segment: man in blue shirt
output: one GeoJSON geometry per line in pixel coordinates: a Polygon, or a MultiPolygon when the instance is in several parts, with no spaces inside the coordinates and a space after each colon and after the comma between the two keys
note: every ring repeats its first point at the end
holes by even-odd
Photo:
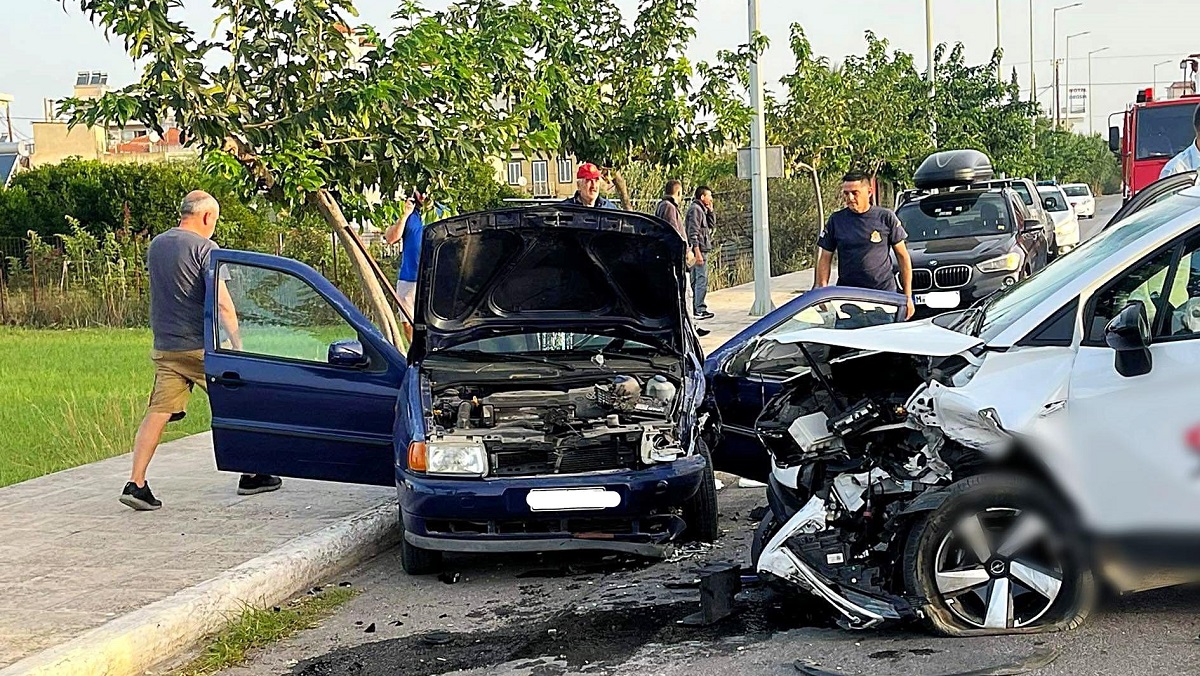
{"type": "Polygon", "coordinates": [[[426,198],[418,193],[405,200],[401,217],[384,232],[384,239],[390,245],[402,240],[402,258],[396,287],[404,317],[402,319],[408,339],[412,340],[412,328],[415,312],[415,294],[424,224],[418,207],[426,198]]]}

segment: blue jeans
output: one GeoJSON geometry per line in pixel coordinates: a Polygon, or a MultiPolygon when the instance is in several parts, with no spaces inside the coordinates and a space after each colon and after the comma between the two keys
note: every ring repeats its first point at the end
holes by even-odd
{"type": "Polygon", "coordinates": [[[691,284],[693,292],[693,314],[698,315],[705,313],[708,309],[705,302],[708,286],[708,282],[707,261],[706,263],[694,265],[691,270],[691,284]]]}

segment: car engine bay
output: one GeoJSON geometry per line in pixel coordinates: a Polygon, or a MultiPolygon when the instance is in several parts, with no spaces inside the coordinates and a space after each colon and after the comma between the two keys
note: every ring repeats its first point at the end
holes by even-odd
{"type": "Polygon", "coordinates": [[[905,593],[900,559],[913,517],[921,511],[925,496],[979,470],[987,460],[981,453],[950,440],[939,430],[927,383],[951,382],[956,375],[969,372],[970,362],[965,357],[933,358],[891,353],[846,354],[828,346],[809,345],[804,348],[812,371],[789,382],[781,394],[767,404],[758,422],[758,435],[773,455],[773,489],[787,493],[786,499],[771,501],[775,522],[757,563],[758,573],[769,580],[789,582],[826,599],[839,611],[839,622],[849,628],[867,628],[882,622],[916,617],[918,602],[905,593]]]}
{"type": "Polygon", "coordinates": [[[488,456],[488,476],[501,477],[574,474],[615,470],[629,470],[656,463],[672,461],[686,453],[676,416],[680,387],[663,373],[648,376],[622,375],[599,377],[587,386],[535,389],[527,383],[456,384],[433,390],[431,413],[427,422],[428,440],[484,444],[488,456]]]}

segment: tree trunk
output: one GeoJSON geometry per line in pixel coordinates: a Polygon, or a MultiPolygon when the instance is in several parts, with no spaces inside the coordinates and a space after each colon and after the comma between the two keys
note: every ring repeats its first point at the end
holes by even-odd
{"type": "Polygon", "coordinates": [[[629,211],[633,210],[632,202],[626,182],[622,174],[617,170],[613,170],[612,175],[613,182],[618,194],[623,209],[629,211]]]}
{"type": "Polygon", "coordinates": [[[342,244],[365,291],[370,308],[384,336],[394,345],[402,349],[404,342],[395,313],[388,303],[383,289],[369,261],[352,240],[348,231],[349,225],[337,202],[326,189],[321,189],[314,194],[315,205],[342,244]]]}

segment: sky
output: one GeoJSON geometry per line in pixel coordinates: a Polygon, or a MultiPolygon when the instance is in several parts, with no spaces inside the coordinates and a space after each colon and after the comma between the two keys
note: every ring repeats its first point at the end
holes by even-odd
{"type": "MultiPolygon", "coordinates": [[[[1165,82],[1180,77],[1179,59],[1200,51],[1200,4],[1193,0],[1082,0],[1082,6],[1058,11],[1058,57],[1064,59],[1067,35],[1088,32],[1070,40],[1069,78],[1073,86],[1087,84],[1087,51],[1108,48],[1092,58],[1092,124],[1099,133],[1108,127],[1108,114],[1123,110],[1139,88],[1151,87],[1157,65],[1160,91],[1165,92],[1165,82]]],[[[70,96],[77,70],[107,71],[110,85],[119,86],[135,81],[138,73],[120,44],[111,42],[80,13],[76,0],[57,0],[0,0],[0,42],[5,48],[0,63],[0,91],[13,96],[13,126],[18,138],[29,138],[31,121],[43,119],[43,99],[70,96]]],[[[790,25],[802,24],[816,52],[838,63],[844,56],[865,52],[864,33],[869,30],[888,40],[894,48],[913,53],[921,70],[926,64],[925,0],[761,0],[761,29],[772,42],[762,59],[763,80],[769,88],[794,66],[788,43],[790,25]]],[[[1048,105],[1052,73],[1052,10],[1076,0],[999,0],[1005,77],[1015,68],[1023,90],[1028,90],[1030,78],[1030,5],[1033,9],[1034,63],[1040,101],[1048,105]]],[[[932,0],[934,42],[964,43],[969,63],[986,62],[996,44],[996,0],[932,0]]],[[[719,49],[732,49],[746,41],[748,33],[748,0],[698,0],[697,36],[687,56],[694,60],[712,59],[719,49]]],[[[361,22],[387,28],[396,0],[356,0],[361,22]]],[[[212,6],[202,0],[185,0],[187,22],[199,27],[211,26],[212,6]]],[[[629,17],[635,12],[639,0],[616,0],[629,17]]],[[[450,0],[424,0],[427,7],[443,8],[450,0]]]]}

